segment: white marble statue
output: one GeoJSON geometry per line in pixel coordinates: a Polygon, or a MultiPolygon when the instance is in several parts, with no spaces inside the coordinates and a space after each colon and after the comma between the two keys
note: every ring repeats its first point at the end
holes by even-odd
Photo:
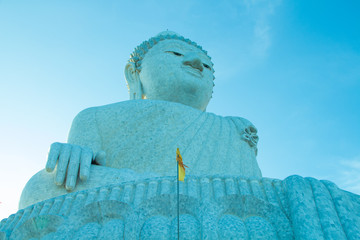
{"type": "Polygon", "coordinates": [[[212,94],[213,84],[213,64],[205,51],[195,43],[172,32],[164,32],[136,47],[125,69],[125,76],[129,87],[131,100],[87,109],[79,113],[73,121],[67,143],[55,143],[51,145],[46,167],[30,179],[22,193],[19,211],[0,222],[0,240],[12,239],[65,239],[177,239],[177,224],[179,219],[180,239],[198,240],[203,239],[277,239],[281,240],[298,239],[310,240],[317,239],[360,239],[360,196],[339,189],[335,184],[328,181],[291,175],[283,180],[263,178],[256,161],[258,136],[256,128],[247,120],[237,117],[222,117],[205,111],[212,94]],[[185,180],[178,187],[176,176],[176,148],[180,148],[185,164],[189,166],[185,180]]]}
{"type": "Polygon", "coordinates": [[[258,135],[256,129],[248,120],[238,117],[222,117],[205,111],[212,96],[214,76],[213,64],[205,51],[195,43],[175,33],[166,31],[144,42],[136,48],[125,68],[125,76],[128,84],[131,100],[98,107],[86,109],[78,114],[73,122],[68,139],[68,143],[55,143],[51,145],[45,170],[39,172],[29,181],[23,192],[20,202],[20,209],[36,202],[74,191],[153,176],[176,176],[175,150],[180,147],[184,161],[188,166],[187,175],[235,175],[249,179],[260,179],[262,176],[256,160],[258,135]]]}

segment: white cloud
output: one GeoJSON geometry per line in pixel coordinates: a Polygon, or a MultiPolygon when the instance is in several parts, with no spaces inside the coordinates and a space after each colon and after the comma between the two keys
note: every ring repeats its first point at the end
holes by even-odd
{"type": "Polygon", "coordinates": [[[340,165],[339,172],[339,183],[338,185],[348,191],[358,194],[360,194],[360,156],[350,159],[344,159],[340,161],[341,167],[340,165]]]}
{"type": "Polygon", "coordinates": [[[254,35],[255,39],[253,47],[253,52],[258,56],[262,56],[266,55],[266,53],[271,44],[270,33],[270,26],[265,22],[259,21],[255,24],[254,31],[254,35]]]}
{"type": "Polygon", "coordinates": [[[271,45],[271,29],[270,18],[275,12],[276,7],[281,3],[281,0],[270,1],[266,0],[258,0],[260,1],[252,0],[245,0],[245,4],[249,13],[253,16],[255,22],[253,32],[254,39],[252,49],[253,54],[259,57],[263,57],[266,56],[267,52],[271,45]]]}

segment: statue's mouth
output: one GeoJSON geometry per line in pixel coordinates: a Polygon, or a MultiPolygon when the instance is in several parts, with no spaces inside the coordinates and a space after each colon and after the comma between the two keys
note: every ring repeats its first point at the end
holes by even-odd
{"type": "Polygon", "coordinates": [[[202,72],[199,70],[190,66],[182,66],[183,69],[190,74],[197,77],[202,78],[203,76],[202,72]]]}

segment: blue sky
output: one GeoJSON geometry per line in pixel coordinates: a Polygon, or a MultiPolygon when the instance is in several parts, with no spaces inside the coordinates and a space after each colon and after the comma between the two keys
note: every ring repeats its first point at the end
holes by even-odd
{"type": "Polygon", "coordinates": [[[360,194],[360,20],[358,16],[360,5],[358,1],[235,1],[77,1],[20,1],[0,0],[0,87],[1,91],[0,148],[2,156],[0,172],[0,220],[15,212],[22,188],[30,177],[45,166],[47,150],[50,144],[56,141],[65,142],[73,118],[81,109],[127,100],[128,96],[123,71],[132,49],[145,40],[166,29],[175,31],[202,45],[209,53],[215,65],[215,86],[213,98],[207,110],[221,115],[246,117],[258,128],[260,138],[258,160],[263,176],[282,179],[293,174],[331,180],[344,189],[360,194]]]}

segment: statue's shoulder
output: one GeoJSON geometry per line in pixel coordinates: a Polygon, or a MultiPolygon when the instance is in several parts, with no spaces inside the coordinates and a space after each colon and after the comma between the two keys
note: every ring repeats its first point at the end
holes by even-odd
{"type": "Polygon", "coordinates": [[[79,113],[80,116],[84,115],[85,116],[98,115],[98,116],[102,115],[121,114],[128,114],[132,115],[146,112],[147,113],[156,113],[164,111],[169,112],[175,113],[179,112],[184,113],[188,112],[189,114],[203,113],[203,112],[197,109],[178,103],[166,101],[158,100],[128,100],[126,101],[118,102],[101,106],[88,108],[84,110],[79,113]]]}
{"type": "Polygon", "coordinates": [[[120,111],[126,111],[133,107],[133,102],[131,101],[125,101],[123,102],[119,102],[105,105],[87,108],[79,112],[76,116],[74,120],[93,120],[97,118],[95,117],[99,117],[104,115],[115,114],[119,112],[120,111]]]}
{"type": "Polygon", "coordinates": [[[95,151],[94,149],[98,149],[98,146],[94,146],[94,143],[100,142],[99,136],[103,133],[104,127],[117,125],[119,119],[124,119],[118,116],[127,117],[123,113],[129,112],[129,108],[127,103],[122,102],[115,103],[101,106],[87,108],[78,113],[75,117],[72,123],[68,138],[68,142],[74,144],[88,146],[92,148],[95,151]],[[122,110],[123,114],[119,114],[122,110]]]}
{"type": "Polygon", "coordinates": [[[104,121],[108,121],[131,118],[135,116],[140,117],[138,116],[148,117],[155,114],[159,115],[163,115],[166,113],[174,115],[188,115],[195,116],[204,112],[188,106],[178,103],[156,100],[129,100],[125,101],[99,106],[87,108],[78,113],[74,119],[73,123],[81,123],[86,122],[97,121],[101,122],[104,121]]]}
{"type": "Polygon", "coordinates": [[[246,119],[241,117],[228,116],[226,117],[225,118],[233,122],[236,126],[241,128],[244,129],[248,128],[252,128],[257,131],[257,130],[253,123],[246,119]]]}
{"type": "Polygon", "coordinates": [[[75,117],[73,123],[76,122],[82,121],[85,120],[89,120],[94,119],[98,107],[89,107],[91,108],[87,108],[79,112],[75,117]]]}

